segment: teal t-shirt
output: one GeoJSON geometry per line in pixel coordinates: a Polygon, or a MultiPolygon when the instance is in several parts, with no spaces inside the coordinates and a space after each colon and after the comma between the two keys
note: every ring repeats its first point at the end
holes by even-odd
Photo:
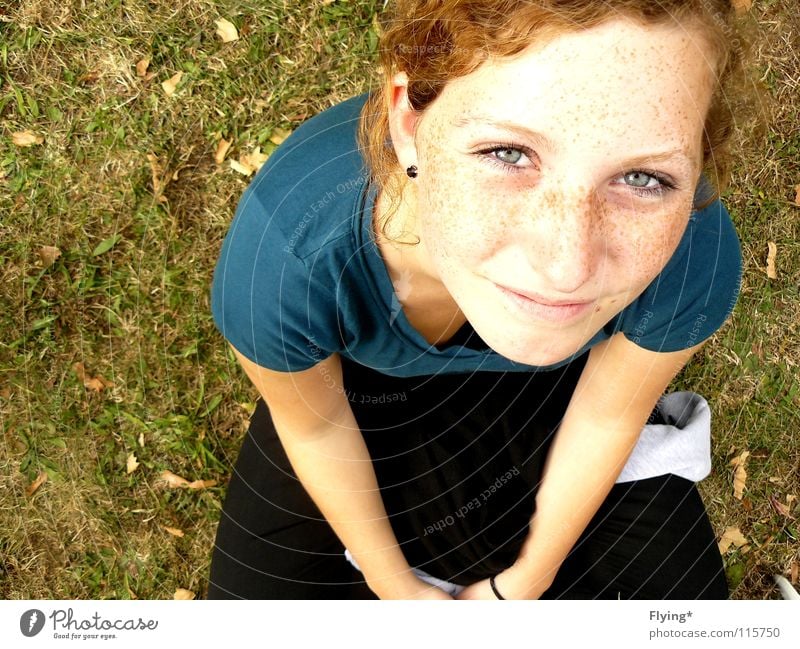
{"type": "MultiPolygon", "coordinates": [[[[545,367],[517,363],[493,351],[476,336],[461,331],[444,345],[431,345],[407,321],[372,233],[371,219],[377,187],[368,183],[356,136],[360,111],[367,96],[363,95],[338,104],[304,123],[272,154],[242,195],[215,270],[211,296],[213,317],[220,332],[241,353],[259,366],[281,371],[306,370],[335,352],[387,375],[404,376],[481,371],[537,371],[558,368],[573,357],[545,367]]],[[[692,215],[681,242],[665,268],[637,298],[596,333],[578,354],[619,332],[647,350],[667,352],[688,348],[711,336],[726,321],[738,297],[742,265],[739,240],[728,213],[718,200],[692,215]]]]}

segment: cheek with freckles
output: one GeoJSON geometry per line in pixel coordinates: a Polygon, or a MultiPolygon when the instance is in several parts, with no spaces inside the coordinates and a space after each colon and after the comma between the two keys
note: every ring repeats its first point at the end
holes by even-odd
{"type": "Polygon", "coordinates": [[[644,213],[628,212],[615,219],[610,231],[609,248],[617,251],[612,266],[616,272],[616,281],[611,277],[611,283],[619,290],[633,289],[640,292],[662,271],[679,244],[686,227],[692,204],[688,201],[673,206],[668,210],[661,210],[656,213],[644,213]]]}
{"type": "Polygon", "coordinates": [[[472,165],[467,164],[455,154],[449,153],[446,143],[436,146],[435,140],[424,160],[424,181],[420,176],[418,213],[420,220],[420,231],[441,275],[452,273],[456,268],[476,270],[484,260],[491,258],[507,236],[510,193],[506,192],[488,192],[476,183],[472,174],[472,165]]]}

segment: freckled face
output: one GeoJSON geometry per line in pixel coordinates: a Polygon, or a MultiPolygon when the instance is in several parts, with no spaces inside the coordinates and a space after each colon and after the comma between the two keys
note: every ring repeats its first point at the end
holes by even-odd
{"type": "Polygon", "coordinates": [[[585,344],[604,324],[635,299],[664,267],[678,245],[688,221],[702,157],[702,127],[711,95],[711,66],[705,46],[695,32],[614,21],[581,33],[567,34],[514,58],[487,62],[470,75],[451,81],[418,122],[415,139],[419,174],[415,180],[419,234],[430,265],[481,337],[498,353],[519,362],[542,366],[562,360],[585,344]],[[505,292],[500,286],[525,292],[547,302],[590,303],[580,307],[543,307],[505,292]]]}

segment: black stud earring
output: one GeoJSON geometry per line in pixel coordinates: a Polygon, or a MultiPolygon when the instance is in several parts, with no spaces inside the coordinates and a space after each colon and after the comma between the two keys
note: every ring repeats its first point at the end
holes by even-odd
{"type": "Polygon", "coordinates": [[[412,178],[416,178],[418,174],[418,170],[416,165],[410,165],[406,170],[408,177],[412,178]]]}

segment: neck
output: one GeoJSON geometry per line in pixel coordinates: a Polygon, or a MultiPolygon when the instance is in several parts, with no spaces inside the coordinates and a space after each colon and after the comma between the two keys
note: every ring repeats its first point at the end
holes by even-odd
{"type": "Polygon", "coordinates": [[[413,183],[405,181],[399,192],[399,198],[391,202],[385,191],[381,190],[376,200],[373,217],[373,231],[391,274],[410,273],[432,285],[439,285],[444,289],[437,271],[431,262],[417,216],[417,191],[413,183]],[[380,231],[379,223],[385,224],[384,233],[380,231]]]}

